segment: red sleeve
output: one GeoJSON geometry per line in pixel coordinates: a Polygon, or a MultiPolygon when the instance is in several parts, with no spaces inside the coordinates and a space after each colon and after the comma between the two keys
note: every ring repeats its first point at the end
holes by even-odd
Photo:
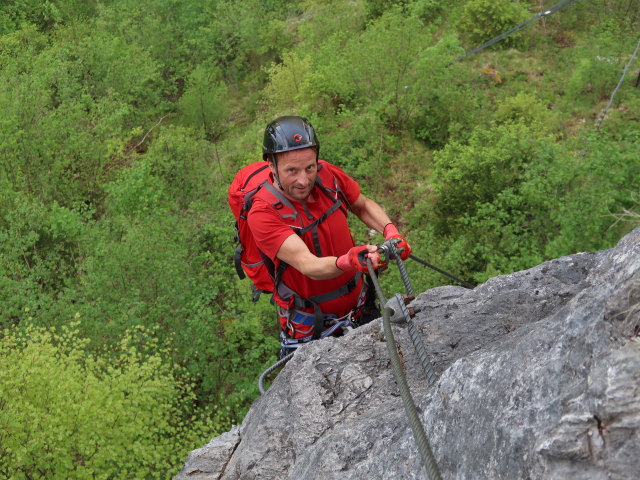
{"type": "Polygon", "coordinates": [[[329,168],[329,169],[337,180],[340,187],[344,194],[350,204],[354,203],[360,195],[360,189],[359,184],[339,167],[324,161],[324,165],[329,168]]]}
{"type": "Polygon", "coordinates": [[[261,251],[268,257],[275,262],[277,254],[284,240],[291,235],[295,234],[289,225],[285,223],[284,218],[268,204],[256,197],[247,218],[250,229],[261,251]]]}

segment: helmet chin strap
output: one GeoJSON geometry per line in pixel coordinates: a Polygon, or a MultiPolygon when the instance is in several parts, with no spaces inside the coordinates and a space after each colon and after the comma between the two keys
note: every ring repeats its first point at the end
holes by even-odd
{"type": "Polygon", "coordinates": [[[277,187],[284,191],[284,189],[281,183],[280,182],[279,177],[277,164],[275,156],[275,154],[271,153],[271,160],[274,166],[274,180],[276,184],[277,187]]]}

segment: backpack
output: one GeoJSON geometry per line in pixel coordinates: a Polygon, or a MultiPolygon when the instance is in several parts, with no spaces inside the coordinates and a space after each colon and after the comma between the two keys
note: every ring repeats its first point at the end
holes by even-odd
{"type": "MultiPolygon", "coordinates": [[[[252,205],[254,196],[263,187],[269,188],[269,178],[270,170],[267,161],[259,161],[248,165],[239,170],[230,185],[228,191],[228,202],[236,221],[236,240],[238,244],[234,256],[234,264],[239,277],[243,279],[247,277],[252,281],[252,298],[254,302],[258,301],[260,293],[273,293],[275,279],[283,272],[274,272],[274,267],[271,261],[262,254],[258,247],[248,224],[247,217],[252,205]]],[[[325,161],[319,161],[318,174],[316,178],[316,184],[320,187],[321,191],[335,202],[333,207],[321,218],[316,221],[321,222],[335,210],[340,209],[346,214],[345,206],[350,209],[349,203],[337,184],[337,180],[328,168],[323,168],[325,161]],[[324,187],[325,183],[332,185],[334,189],[324,187]]],[[[279,208],[283,217],[291,216],[290,211],[293,207],[288,206],[289,202],[274,190],[274,194],[281,197],[279,208]]]]}
{"type": "Polygon", "coordinates": [[[262,186],[268,182],[270,171],[267,161],[260,161],[248,165],[239,170],[228,189],[228,202],[236,221],[236,240],[238,244],[234,256],[234,264],[239,277],[243,279],[247,277],[252,281],[253,301],[257,301],[261,292],[273,293],[273,281],[262,255],[248,226],[247,218],[254,196],[262,186]]]}

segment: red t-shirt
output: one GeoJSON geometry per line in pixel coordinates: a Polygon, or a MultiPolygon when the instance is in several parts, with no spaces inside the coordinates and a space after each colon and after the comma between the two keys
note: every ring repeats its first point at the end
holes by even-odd
{"type": "MultiPolygon", "coordinates": [[[[298,217],[294,223],[290,217],[283,218],[282,214],[290,213],[289,209],[279,210],[273,206],[278,201],[266,188],[262,188],[255,196],[248,217],[248,224],[261,251],[275,263],[276,271],[281,262],[276,256],[284,240],[295,233],[291,226],[303,227],[311,223],[326,212],[334,203],[315,185],[310,196],[315,200],[311,202],[288,201],[297,209],[298,217]]],[[[301,237],[311,252],[318,256],[338,256],[346,253],[354,244],[345,215],[341,210],[337,210],[318,226],[318,235],[321,252],[316,252],[311,230],[301,237]]],[[[347,272],[335,278],[323,280],[314,280],[305,276],[289,265],[282,275],[282,281],[300,296],[306,298],[336,290],[355,276],[355,272],[347,272]]],[[[330,170],[349,203],[354,203],[360,194],[360,188],[357,182],[350,177],[341,169],[324,161],[320,161],[321,168],[330,170]]],[[[320,304],[322,311],[326,314],[333,314],[339,317],[346,314],[355,307],[361,288],[360,284],[345,296],[320,304]]],[[[323,175],[323,186],[334,189],[333,179],[329,182],[330,175],[323,175]]],[[[290,306],[276,294],[276,300],[284,309],[290,306]]],[[[304,309],[310,312],[314,309],[304,309]]]]}

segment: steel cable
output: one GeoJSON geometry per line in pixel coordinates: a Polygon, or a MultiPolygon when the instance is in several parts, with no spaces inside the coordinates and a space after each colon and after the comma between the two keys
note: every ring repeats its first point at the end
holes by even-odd
{"type": "MultiPolygon", "coordinates": [[[[403,314],[407,322],[409,335],[414,347],[414,349],[427,379],[429,385],[433,385],[437,381],[437,377],[434,372],[433,368],[421,336],[408,312],[404,306],[403,302],[398,302],[403,310],[403,314]]],[[[392,256],[396,259],[401,278],[405,286],[408,295],[413,296],[415,295],[402,259],[397,250],[396,244],[390,243],[390,248],[392,256]]]]}
{"type": "Polygon", "coordinates": [[[631,64],[635,59],[639,49],[640,49],[640,39],[629,61],[626,65],[624,69],[621,77],[615,88],[610,96],[609,102],[599,117],[595,126],[595,131],[599,130],[600,126],[612,104],[615,96],[618,90],[623,82],[629,68],[631,64]]]}
{"type": "Polygon", "coordinates": [[[281,359],[277,362],[271,366],[260,375],[258,383],[260,394],[264,395],[265,391],[263,383],[266,376],[276,369],[283,365],[290,360],[293,356],[295,352],[292,352],[281,359]]]}
{"type": "Polygon", "coordinates": [[[437,272],[442,274],[455,281],[459,283],[466,288],[471,289],[475,288],[474,285],[466,281],[460,279],[445,271],[440,269],[429,263],[419,258],[412,254],[409,257],[409,258],[427,267],[432,269],[437,272]]]}
{"type": "MultiPolygon", "coordinates": [[[[383,310],[383,329],[387,347],[394,375],[403,403],[407,417],[428,475],[429,480],[440,480],[441,476],[426,435],[415,404],[411,395],[407,381],[403,371],[402,364],[398,352],[398,348],[391,328],[390,315],[390,309],[386,307],[383,310]]],[[[382,304],[387,303],[377,280],[370,260],[368,258],[367,265],[380,301],[382,304]]]]}
{"type": "Polygon", "coordinates": [[[523,29],[531,23],[537,21],[541,18],[548,16],[565,7],[577,1],[578,0],[562,0],[548,9],[538,13],[532,17],[519,24],[507,31],[493,38],[479,46],[466,53],[462,56],[457,58],[455,62],[458,62],[477,52],[482,50],[515,33],[523,29]]]}

